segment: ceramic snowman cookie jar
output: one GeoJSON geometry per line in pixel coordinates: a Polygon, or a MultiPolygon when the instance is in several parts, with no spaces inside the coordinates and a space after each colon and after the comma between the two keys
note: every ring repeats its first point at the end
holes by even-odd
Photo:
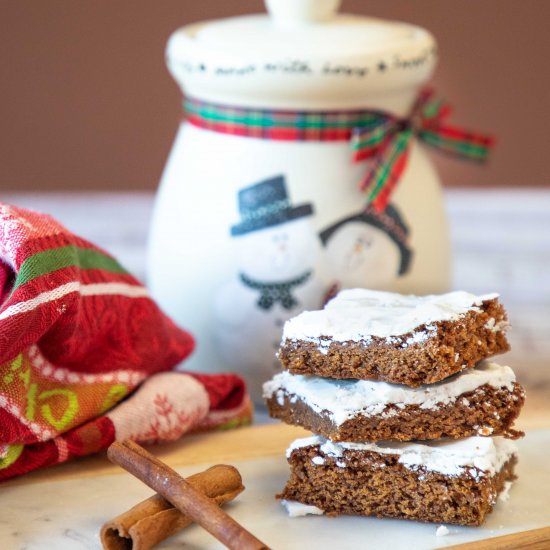
{"type": "MultiPolygon", "coordinates": [[[[185,114],[163,175],[155,207],[149,243],[148,280],[152,293],[166,312],[195,335],[198,348],[185,367],[205,371],[233,370],[244,374],[257,401],[261,384],[277,370],[275,355],[285,321],[305,309],[318,309],[338,288],[361,287],[417,293],[442,292],[449,287],[449,248],[439,180],[419,140],[452,152],[452,148],[466,150],[461,140],[442,131],[446,107],[419,91],[434,69],[437,49],[430,33],[411,25],[337,14],[338,0],[272,0],[267,2],[269,13],[194,24],[180,29],[170,39],[167,49],[167,65],[185,94],[185,114]]],[[[480,141],[466,151],[482,154],[486,143],[480,141]]]]}

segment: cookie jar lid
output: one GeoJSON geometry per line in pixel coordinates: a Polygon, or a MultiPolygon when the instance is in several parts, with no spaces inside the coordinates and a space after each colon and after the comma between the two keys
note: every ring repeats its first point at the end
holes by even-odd
{"type": "Polygon", "coordinates": [[[187,96],[210,102],[243,107],[304,110],[373,108],[401,110],[402,94],[409,90],[412,101],[417,88],[431,76],[436,62],[436,45],[431,33],[411,24],[337,13],[341,0],[265,0],[269,14],[244,16],[196,23],[177,30],[170,38],[167,47],[167,65],[187,96]],[[401,98],[392,105],[395,95],[401,98]]]}

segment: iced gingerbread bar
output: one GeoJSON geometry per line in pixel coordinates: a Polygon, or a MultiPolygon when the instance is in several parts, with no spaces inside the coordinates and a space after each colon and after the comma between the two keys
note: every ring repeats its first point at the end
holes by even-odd
{"type": "Polygon", "coordinates": [[[291,374],[285,370],[264,384],[264,396],[271,416],[290,424],[302,426],[333,441],[375,441],[388,439],[401,441],[438,439],[443,437],[460,438],[476,435],[504,435],[515,438],[523,434],[513,430],[512,426],[524,403],[524,392],[511,369],[494,363],[482,362],[477,367],[455,375],[441,382],[416,388],[368,380],[340,380],[291,374]]]}
{"type": "Polygon", "coordinates": [[[361,289],[343,290],[321,310],[304,312],[285,323],[279,355],[281,366],[292,373],[340,379],[348,378],[380,380],[414,387],[437,382],[467,368],[471,368],[482,359],[508,351],[509,346],[504,333],[508,325],[506,314],[496,294],[478,296],[462,291],[458,291],[440,295],[416,296],[361,289]]]}
{"type": "Polygon", "coordinates": [[[515,479],[516,448],[514,442],[501,437],[474,437],[458,440],[423,443],[335,443],[318,436],[295,440],[286,453],[291,467],[291,476],[280,497],[296,516],[297,502],[306,506],[310,513],[344,514],[411,519],[430,522],[470,525],[480,525],[493,507],[499,494],[515,479]]]}

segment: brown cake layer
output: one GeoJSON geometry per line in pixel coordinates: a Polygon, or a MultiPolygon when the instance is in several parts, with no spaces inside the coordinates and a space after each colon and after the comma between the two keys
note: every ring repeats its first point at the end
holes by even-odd
{"type": "Polygon", "coordinates": [[[461,394],[455,401],[434,409],[424,409],[417,405],[408,405],[401,408],[394,404],[388,404],[380,415],[366,416],[359,412],[353,417],[338,426],[332,419],[329,411],[317,412],[297,395],[284,392],[282,400],[274,394],[266,400],[270,416],[292,425],[297,425],[335,441],[369,441],[392,440],[402,441],[439,439],[444,437],[456,439],[476,435],[504,435],[514,439],[524,435],[512,429],[512,425],[519,414],[525,399],[524,391],[518,383],[514,383],[513,391],[503,388],[496,388],[488,384],[483,385],[475,390],[461,394]]]}
{"type": "Polygon", "coordinates": [[[301,340],[284,340],[279,351],[279,359],[283,368],[294,374],[304,374],[337,379],[371,379],[403,384],[413,387],[438,382],[464,369],[474,367],[479,360],[509,351],[509,346],[504,331],[493,328],[508,320],[504,308],[496,298],[482,302],[478,311],[469,311],[456,321],[440,321],[420,326],[412,333],[396,336],[390,339],[373,336],[368,343],[351,341],[343,342],[331,341],[330,337],[321,337],[322,351],[316,342],[301,340]],[[428,336],[424,341],[414,342],[416,336],[424,331],[428,336]]]}
{"type": "Polygon", "coordinates": [[[421,468],[414,470],[408,468],[398,462],[398,456],[371,452],[347,450],[344,457],[336,459],[325,456],[324,464],[318,465],[311,461],[320,454],[319,446],[295,449],[290,456],[291,476],[279,498],[316,506],[329,515],[344,514],[409,519],[438,523],[445,523],[476,526],[482,524],[486,517],[491,511],[498,495],[504,488],[505,482],[515,480],[514,467],[517,461],[515,457],[510,458],[495,475],[481,475],[468,473],[458,476],[450,476],[421,468]]]}

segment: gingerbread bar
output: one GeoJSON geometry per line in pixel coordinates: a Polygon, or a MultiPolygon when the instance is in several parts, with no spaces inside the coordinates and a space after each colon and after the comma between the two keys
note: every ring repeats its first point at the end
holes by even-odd
{"type": "Polygon", "coordinates": [[[343,514],[411,519],[429,522],[469,525],[480,525],[491,511],[499,494],[515,479],[516,448],[514,442],[501,437],[473,437],[461,440],[444,440],[426,443],[335,443],[318,436],[296,440],[287,452],[292,474],[282,493],[278,497],[293,505],[300,503],[307,506],[310,512],[337,515],[343,514]]]}
{"type": "Polygon", "coordinates": [[[264,385],[264,394],[270,415],[289,424],[298,425],[335,441],[375,441],[388,439],[402,441],[435,439],[444,437],[461,438],[476,435],[505,435],[516,439],[522,434],[513,430],[512,426],[524,403],[524,393],[511,368],[493,363],[483,362],[475,368],[453,376],[436,384],[416,388],[367,380],[337,380],[291,374],[285,370],[264,385]]]}
{"type": "Polygon", "coordinates": [[[465,369],[471,368],[482,359],[508,351],[509,346],[504,333],[508,325],[506,314],[496,294],[477,296],[461,291],[440,295],[420,296],[404,295],[363,289],[343,290],[321,310],[304,312],[285,323],[279,358],[283,368],[293,373],[340,379],[350,378],[379,380],[416,387],[437,382],[465,369]]]}

